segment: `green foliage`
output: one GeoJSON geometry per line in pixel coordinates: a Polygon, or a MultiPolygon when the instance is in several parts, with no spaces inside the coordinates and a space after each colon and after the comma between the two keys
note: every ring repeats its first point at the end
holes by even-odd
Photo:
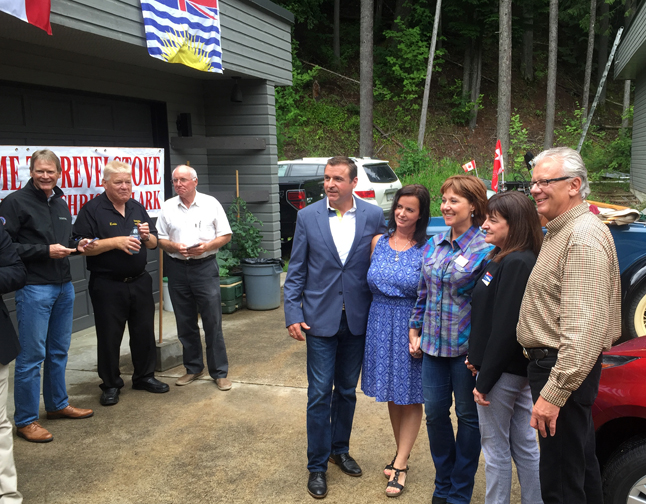
{"type": "Polygon", "coordinates": [[[631,158],[632,138],[630,132],[619,133],[618,137],[609,144],[606,150],[608,161],[608,169],[619,171],[626,173],[630,173],[631,158]]]}
{"type": "Polygon", "coordinates": [[[533,147],[529,142],[528,137],[528,130],[524,128],[516,109],[514,109],[515,114],[511,115],[510,126],[510,143],[508,153],[509,172],[515,169],[521,170],[524,165],[524,154],[533,147]]]}
{"type": "Polygon", "coordinates": [[[461,166],[458,162],[448,158],[444,158],[439,161],[433,158],[429,152],[425,149],[419,150],[416,143],[411,140],[404,141],[404,148],[399,151],[401,157],[400,162],[400,166],[396,171],[403,185],[419,183],[424,185],[428,188],[431,198],[431,215],[440,216],[441,193],[440,189],[445,180],[450,176],[463,173],[461,166]]]}
{"type": "Polygon", "coordinates": [[[267,251],[261,247],[262,237],[259,228],[254,224],[263,225],[247,208],[247,203],[240,197],[236,198],[227,211],[227,217],[233,233],[231,242],[235,247],[232,252],[233,257],[238,259],[251,258],[256,258],[262,253],[267,251]]]}
{"type": "Polygon", "coordinates": [[[399,150],[400,159],[397,174],[400,178],[414,176],[430,170],[433,166],[433,162],[430,155],[430,152],[424,147],[420,150],[417,145],[417,143],[412,140],[406,140],[403,142],[404,148],[399,150]]]}
{"type": "Polygon", "coordinates": [[[482,104],[484,95],[481,93],[475,103],[462,94],[462,80],[456,79],[453,85],[447,86],[445,93],[449,98],[448,99],[452,106],[450,113],[451,120],[455,124],[466,125],[472,118],[474,114],[474,109],[481,110],[484,108],[482,104]]]}
{"type": "Polygon", "coordinates": [[[219,250],[216,255],[216,259],[219,269],[219,273],[220,277],[224,277],[229,276],[229,271],[234,267],[238,266],[240,263],[239,259],[234,256],[227,243],[228,248],[224,248],[219,250]]]}
{"type": "MultiPolygon", "coordinates": [[[[398,30],[386,30],[383,35],[392,42],[386,49],[377,51],[377,61],[383,61],[375,66],[375,99],[380,100],[389,100],[397,103],[395,108],[399,119],[406,121],[411,119],[411,111],[419,109],[419,99],[423,92],[427,70],[430,45],[429,34],[423,31],[421,26],[407,27],[401,19],[397,19],[398,30]]],[[[441,71],[441,65],[445,62],[442,58],[446,52],[443,48],[435,51],[434,64],[434,71],[441,71]]]]}
{"type": "Polygon", "coordinates": [[[285,143],[289,141],[300,126],[306,122],[307,118],[302,109],[302,102],[313,101],[310,96],[308,87],[317,75],[318,69],[305,70],[297,56],[298,43],[294,38],[292,41],[292,75],[293,81],[292,86],[284,87],[277,87],[275,91],[277,136],[278,154],[279,158],[283,157],[285,143]]]}

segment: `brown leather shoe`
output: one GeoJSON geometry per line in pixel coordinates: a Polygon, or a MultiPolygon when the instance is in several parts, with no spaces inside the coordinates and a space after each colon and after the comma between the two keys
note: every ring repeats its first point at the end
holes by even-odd
{"type": "Polygon", "coordinates": [[[73,419],[80,419],[92,417],[94,413],[92,409],[85,409],[77,408],[69,405],[61,410],[51,412],[47,412],[47,419],[60,419],[64,418],[73,419]]]}
{"type": "Polygon", "coordinates": [[[49,442],[53,440],[53,435],[39,424],[39,423],[35,421],[30,424],[26,426],[17,429],[17,435],[30,442],[40,443],[44,443],[49,442]]]}
{"type": "Polygon", "coordinates": [[[188,373],[184,375],[178,379],[177,380],[175,384],[178,386],[182,386],[190,384],[204,374],[204,370],[201,371],[195,374],[190,374],[188,373]]]}
{"type": "Polygon", "coordinates": [[[227,391],[231,389],[232,387],[232,383],[229,379],[225,377],[226,378],[218,378],[215,380],[217,386],[219,390],[223,391],[227,391]]]}

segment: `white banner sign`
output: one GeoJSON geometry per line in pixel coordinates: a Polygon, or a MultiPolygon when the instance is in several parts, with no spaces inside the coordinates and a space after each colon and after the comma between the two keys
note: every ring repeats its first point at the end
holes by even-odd
{"type": "Polygon", "coordinates": [[[151,217],[159,216],[164,198],[164,150],[159,148],[76,147],[36,146],[0,146],[0,201],[10,193],[23,187],[29,180],[29,162],[34,151],[45,148],[51,150],[60,158],[62,171],[58,184],[65,194],[64,198],[67,202],[74,221],[81,207],[90,200],[104,192],[102,181],[102,171],[105,164],[113,160],[125,162],[132,166],[133,198],[143,204],[151,217]]]}

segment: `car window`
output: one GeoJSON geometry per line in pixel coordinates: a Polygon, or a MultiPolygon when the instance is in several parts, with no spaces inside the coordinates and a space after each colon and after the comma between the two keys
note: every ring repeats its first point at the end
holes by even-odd
{"type": "Polygon", "coordinates": [[[289,177],[316,176],[318,171],[319,165],[315,164],[293,164],[289,177]]]}
{"type": "Polygon", "coordinates": [[[326,165],[319,165],[317,173],[318,176],[324,176],[325,169],[326,165]]]}
{"type": "Polygon", "coordinates": [[[289,165],[287,164],[281,164],[279,165],[278,166],[278,176],[281,177],[285,176],[286,172],[289,167],[289,165]]]}
{"type": "Polygon", "coordinates": [[[387,163],[380,164],[374,164],[362,165],[370,182],[377,183],[387,183],[394,182],[398,180],[397,176],[387,163]]]}

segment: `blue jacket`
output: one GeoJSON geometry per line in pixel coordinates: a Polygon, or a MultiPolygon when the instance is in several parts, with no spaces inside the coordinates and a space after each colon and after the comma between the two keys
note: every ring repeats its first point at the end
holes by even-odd
{"type": "Polygon", "coordinates": [[[373,236],[386,232],[386,227],[382,209],[356,198],[356,228],[354,240],[344,266],[340,259],[330,231],[327,197],[298,211],[290,261],[284,288],[284,304],[286,327],[295,323],[304,322],[311,327],[309,334],[320,336],[333,336],[338,332],[344,303],[349,327],[352,334],[359,335],[365,334],[369,308],[372,298],[367,282],[367,273],[370,262],[370,247],[373,236]]]}

